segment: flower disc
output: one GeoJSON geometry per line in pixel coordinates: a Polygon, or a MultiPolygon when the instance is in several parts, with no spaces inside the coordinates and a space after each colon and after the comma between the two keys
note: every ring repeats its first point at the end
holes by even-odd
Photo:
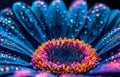
{"type": "Polygon", "coordinates": [[[69,73],[73,74],[78,73],[85,73],[91,69],[98,63],[99,59],[95,49],[93,48],[89,45],[84,43],[84,42],[77,39],[65,39],[67,38],[61,39],[61,38],[56,40],[54,39],[52,40],[44,43],[40,46],[38,48],[33,55],[33,57],[31,63],[34,67],[35,68],[40,70],[41,71],[45,72],[45,71],[57,74],[62,74],[69,73]]]}

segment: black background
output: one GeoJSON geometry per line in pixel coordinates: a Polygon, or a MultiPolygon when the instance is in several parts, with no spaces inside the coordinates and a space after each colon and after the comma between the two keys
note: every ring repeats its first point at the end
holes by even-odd
{"type": "MultiPolygon", "coordinates": [[[[86,0],[88,4],[89,9],[91,7],[96,3],[103,3],[107,5],[112,9],[120,9],[120,0],[86,0]]],[[[26,3],[30,5],[31,5],[34,0],[0,0],[0,10],[6,7],[12,7],[13,3],[19,1],[25,2],[26,3]]],[[[63,0],[67,6],[67,7],[71,4],[69,3],[73,3],[71,2],[75,0],[63,0]]],[[[52,0],[43,0],[49,4],[52,0]]]]}

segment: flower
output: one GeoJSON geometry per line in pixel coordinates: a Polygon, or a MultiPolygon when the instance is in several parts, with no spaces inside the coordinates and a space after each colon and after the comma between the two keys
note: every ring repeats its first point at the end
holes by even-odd
{"type": "Polygon", "coordinates": [[[75,0],[70,6],[68,10],[62,0],[53,0],[49,6],[43,1],[40,0],[33,2],[32,7],[26,4],[21,2],[14,3],[12,8],[7,8],[3,9],[0,13],[0,52],[0,76],[10,76],[23,77],[27,76],[44,77],[65,77],[96,76],[101,76],[105,75],[106,76],[115,75],[120,73],[120,14],[119,10],[112,10],[106,5],[101,3],[97,4],[88,10],[86,1],[82,0],[75,0]]]}

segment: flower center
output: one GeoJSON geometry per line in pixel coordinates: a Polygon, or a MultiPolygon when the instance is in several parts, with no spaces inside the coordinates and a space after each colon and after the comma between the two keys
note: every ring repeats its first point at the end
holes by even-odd
{"type": "Polygon", "coordinates": [[[74,40],[76,39],[65,39],[67,38],[61,39],[61,38],[57,40],[54,39],[45,43],[44,43],[40,46],[39,47],[35,52],[33,55],[33,57],[31,63],[34,67],[35,68],[45,72],[47,72],[45,71],[57,74],[70,73],[84,73],[90,70],[91,69],[98,63],[99,59],[97,54],[94,48],[93,48],[89,45],[86,44],[82,41],[77,40],[79,39],[74,40]]]}
{"type": "Polygon", "coordinates": [[[68,64],[74,62],[81,62],[84,57],[84,54],[83,53],[77,45],[77,43],[75,46],[73,41],[69,42],[69,41],[64,42],[60,41],[57,41],[59,44],[54,45],[49,48],[46,49],[46,52],[49,58],[48,59],[48,60],[53,62],[57,62],[57,61],[61,63],[61,64],[64,63],[68,64]]]}

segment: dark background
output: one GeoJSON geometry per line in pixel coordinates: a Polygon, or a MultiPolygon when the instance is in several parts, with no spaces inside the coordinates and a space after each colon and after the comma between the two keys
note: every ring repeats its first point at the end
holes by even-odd
{"type": "MultiPolygon", "coordinates": [[[[120,0],[86,0],[88,4],[89,9],[91,7],[96,3],[103,3],[110,7],[112,9],[120,9],[120,0]]],[[[31,3],[35,0],[0,0],[0,10],[6,7],[12,7],[13,3],[19,1],[25,2],[26,3],[30,5],[31,5],[31,3]]],[[[72,1],[75,1],[73,0],[62,0],[66,3],[67,7],[68,7],[72,1]]],[[[52,0],[43,0],[45,1],[49,4],[52,0]]]]}

